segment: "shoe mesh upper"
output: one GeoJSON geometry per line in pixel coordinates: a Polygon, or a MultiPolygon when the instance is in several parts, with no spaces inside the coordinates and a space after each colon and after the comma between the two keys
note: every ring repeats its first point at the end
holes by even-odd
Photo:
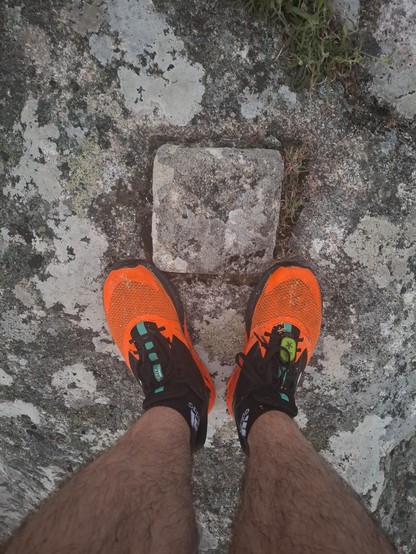
{"type": "Polygon", "coordinates": [[[281,317],[283,322],[287,318],[293,318],[302,322],[301,335],[306,336],[310,339],[313,349],[319,337],[321,317],[321,307],[320,303],[311,290],[303,281],[297,278],[291,278],[274,287],[270,292],[263,291],[260,296],[253,315],[251,327],[252,329],[259,325],[264,325],[270,320],[274,320],[281,317]]]}
{"type": "Polygon", "coordinates": [[[110,306],[107,316],[107,321],[114,340],[120,350],[123,351],[123,339],[126,327],[134,318],[141,314],[157,314],[159,317],[175,321],[178,319],[174,305],[166,293],[161,288],[157,290],[143,283],[127,280],[118,284],[112,294],[110,306]]]}

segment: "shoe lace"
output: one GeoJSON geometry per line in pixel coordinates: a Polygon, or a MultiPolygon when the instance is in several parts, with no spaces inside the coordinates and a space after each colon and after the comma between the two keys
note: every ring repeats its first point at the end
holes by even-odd
{"type": "MultiPolygon", "coordinates": [[[[254,333],[258,342],[258,347],[254,352],[254,356],[241,352],[237,354],[235,360],[237,365],[242,369],[244,368],[244,373],[251,381],[256,388],[262,388],[269,386],[278,387],[279,389],[289,393],[294,394],[302,376],[305,365],[302,361],[304,356],[299,357],[298,361],[292,360],[289,350],[281,344],[283,336],[281,326],[274,326],[271,332],[265,332],[264,337],[254,333]],[[259,345],[263,346],[265,353],[264,357],[261,356],[259,345]]],[[[296,344],[303,341],[303,338],[298,338],[296,344]]],[[[298,348],[295,350],[300,353],[301,349],[298,348]]]]}
{"type": "MultiPolygon", "coordinates": [[[[135,367],[131,369],[137,373],[142,385],[145,393],[156,388],[166,384],[171,381],[174,375],[173,369],[175,366],[175,357],[171,339],[161,333],[167,329],[163,326],[158,327],[156,324],[147,324],[147,335],[133,338],[129,341],[136,349],[130,352],[134,355],[138,355],[139,359],[135,358],[135,367]],[[145,343],[153,342],[152,352],[157,353],[157,361],[151,360],[149,356],[149,352],[146,348],[145,343]],[[163,377],[161,380],[156,379],[154,372],[154,366],[156,363],[161,365],[163,377]]],[[[175,381],[178,381],[178,375],[175,375],[175,381]]]]}

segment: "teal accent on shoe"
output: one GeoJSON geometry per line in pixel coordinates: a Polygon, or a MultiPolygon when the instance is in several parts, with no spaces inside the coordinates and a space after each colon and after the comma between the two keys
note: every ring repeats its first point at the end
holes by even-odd
{"type": "Polygon", "coordinates": [[[146,350],[150,350],[154,347],[154,343],[151,341],[147,342],[146,341],[145,346],[146,350]]]}
{"type": "Polygon", "coordinates": [[[284,327],[284,332],[291,333],[292,331],[292,325],[290,324],[286,324],[285,322],[284,327]]]}
{"type": "Polygon", "coordinates": [[[148,356],[150,361],[157,361],[158,359],[158,357],[156,353],[150,353],[148,356]]]}
{"type": "Polygon", "coordinates": [[[160,364],[154,364],[153,366],[153,370],[154,376],[157,381],[161,381],[163,378],[163,374],[162,369],[160,364]]]}
{"type": "Polygon", "coordinates": [[[145,324],[142,322],[138,324],[137,323],[136,327],[139,334],[140,335],[142,336],[147,334],[147,330],[145,324]]]}
{"type": "Polygon", "coordinates": [[[284,386],[286,379],[287,375],[287,371],[284,370],[282,371],[283,375],[283,381],[281,386],[284,386]]]}
{"type": "Polygon", "coordinates": [[[289,398],[286,394],[282,393],[280,393],[280,397],[284,400],[288,402],[289,402],[289,398]]]}
{"type": "Polygon", "coordinates": [[[166,387],[162,386],[158,388],[156,388],[154,392],[157,393],[163,392],[165,388],[166,387]]]}

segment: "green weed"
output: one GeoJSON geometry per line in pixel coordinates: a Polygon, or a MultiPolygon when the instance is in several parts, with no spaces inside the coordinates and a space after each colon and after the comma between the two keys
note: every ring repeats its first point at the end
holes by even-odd
{"type": "Polygon", "coordinates": [[[308,148],[306,144],[291,144],[284,148],[282,153],[284,162],[284,171],[281,195],[281,201],[277,234],[277,240],[274,255],[274,259],[286,259],[295,256],[291,249],[291,241],[294,227],[304,206],[305,202],[303,191],[304,180],[308,174],[308,148]]]}
{"type": "Polygon", "coordinates": [[[283,153],[284,165],[284,174],[280,209],[279,226],[280,233],[284,235],[291,230],[296,222],[302,208],[302,183],[304,178],[308,171],[307,166],[307,151],[305,145],[299,146],[290,146],[284,149],[283,153]]]}
{"type": "Polygon", "coordinates": [[[287,65],[292,72],[292,87],[296,90],[306,86],[313,88],[323,83],[329,84],[338,77],[347,77],[356,65],[361,63],[363,56],[361,45],[356,30],[350,30],[343,26],[339,25],[334,16],[332,7],[327,0],[239,0],[250,12],[263,19],[272,23],[279,24],[283,27],[285,38],[285,44],[278,56],[285,55],[287,65]]]}

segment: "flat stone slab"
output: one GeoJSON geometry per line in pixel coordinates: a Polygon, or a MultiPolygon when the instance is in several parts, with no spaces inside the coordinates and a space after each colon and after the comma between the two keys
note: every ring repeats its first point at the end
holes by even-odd
{"type": "Polygon", "coordinates": [[[370,87],[370,92],[396,110],[399,115],[409,120],[413,120],[416,115],[416,97],[415,82],[416,60],[416,36],[415,32],[416,16],[416,6],[414,0],[391,0],[382,3],[376,31],[374,35],[380,49],[380,57],[373,65],[370,71],[373,75],[373,81],[370,87]]]}
{"type": "Polygon", "coordinates": [[[257,273],[272,262],[279,216],[281,189],[284,167],[279,151],[264,149],[198,148],[163,145],[157,151],[154,163],[153,178],[153,218],[152,223],[153,261],[160,269],[171,272],[205,274],[220,274],[234,272],[257,273]]]}

